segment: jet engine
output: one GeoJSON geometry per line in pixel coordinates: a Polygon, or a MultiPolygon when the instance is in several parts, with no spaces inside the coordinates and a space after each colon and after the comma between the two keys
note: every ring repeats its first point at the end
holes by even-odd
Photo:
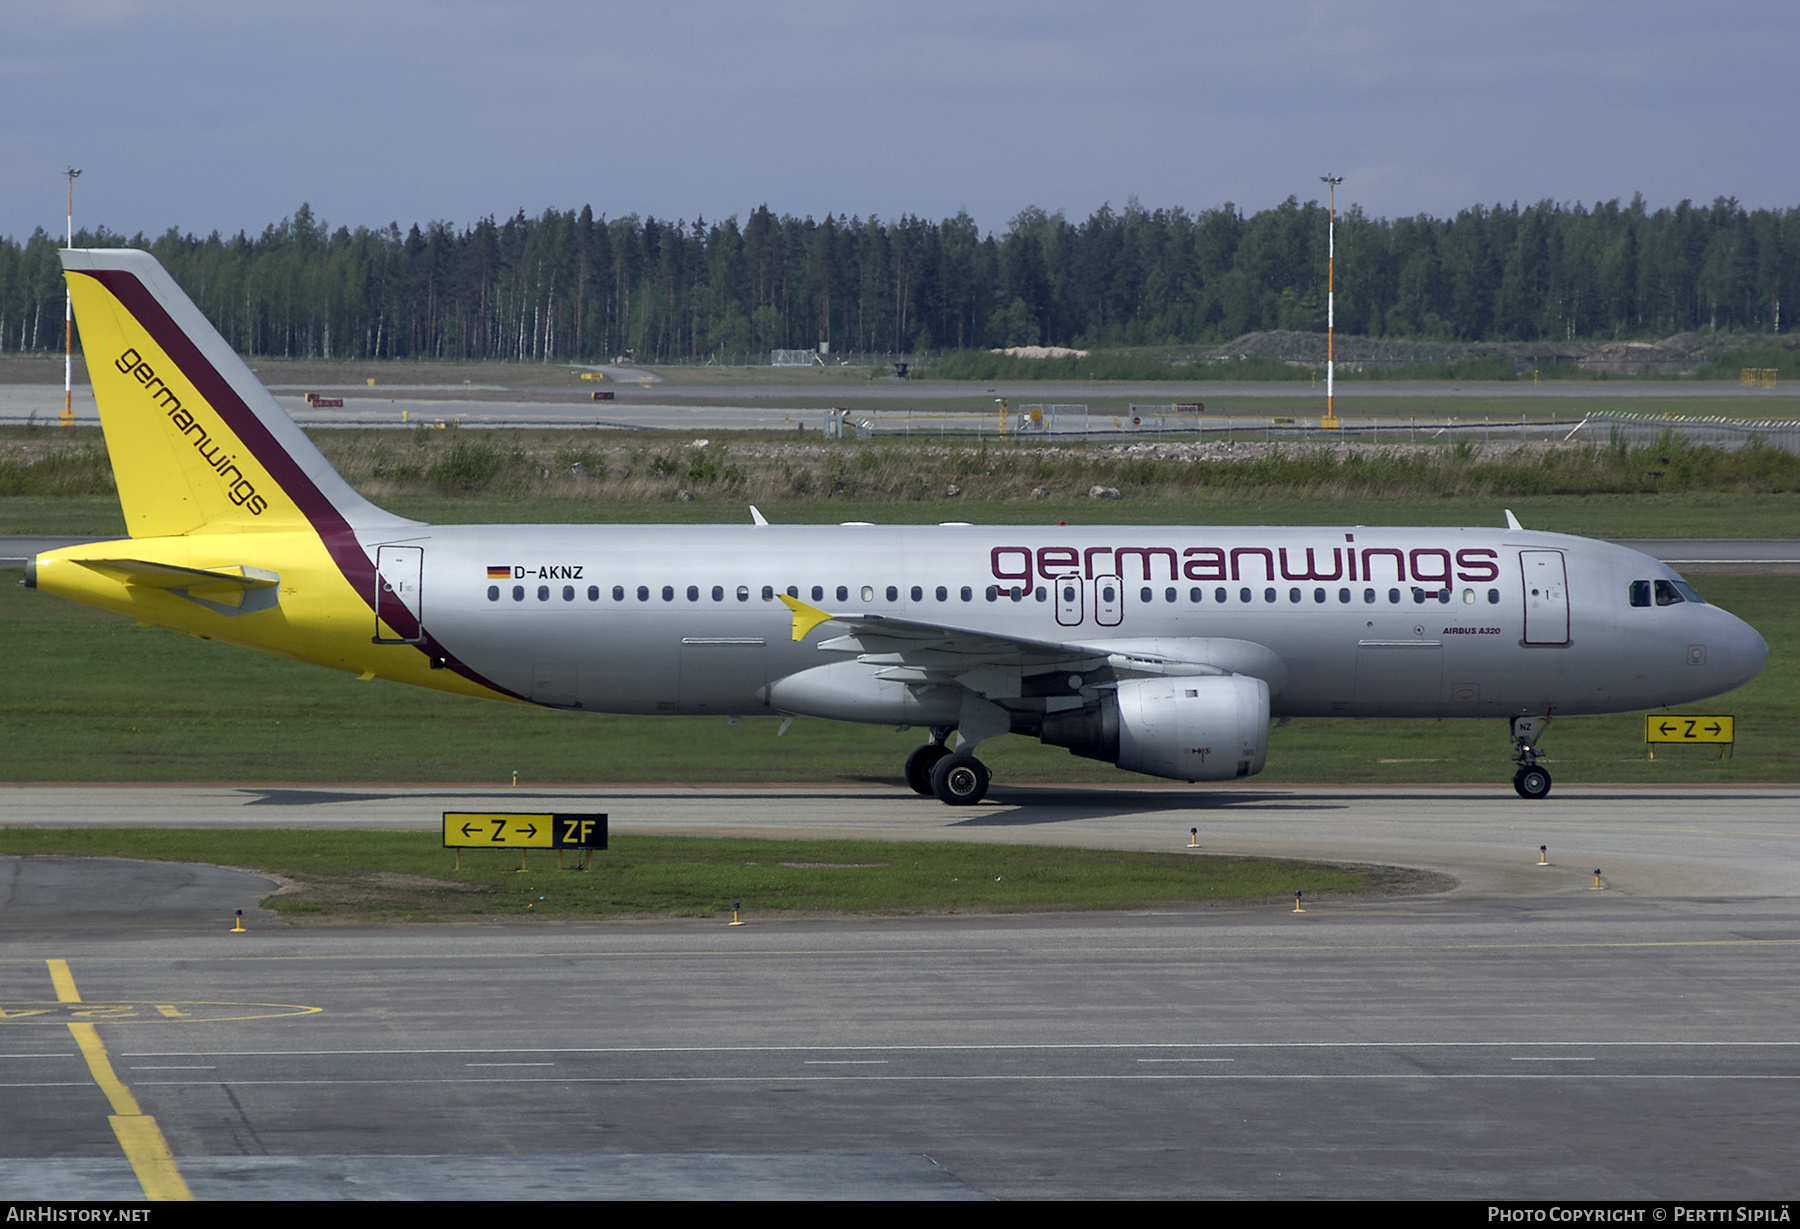
{"type": "Polygon", "coordinates": [[[1257,774],[1265,765],[1269,739],[1270,695],[1266,681],[1245,675],[1141,678],[1122,682],[1096,707],[1045,715],[1039,738],[1043,743],[1068,748],[1073,754],[1114,763],[1121,769],[1184,781],[1225,780],[1257,774]]]}

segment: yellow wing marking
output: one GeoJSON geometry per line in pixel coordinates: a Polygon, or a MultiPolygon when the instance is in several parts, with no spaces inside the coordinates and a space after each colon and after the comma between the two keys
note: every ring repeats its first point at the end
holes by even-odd
{"type": "Polygon", "coordinates": [[[793,615],[792,639],[797,642],[803,640],[808,633],[820,625],[831,620],[833,616],[786,594],[777,594],[778,599],[789,608],[793,615]]]}

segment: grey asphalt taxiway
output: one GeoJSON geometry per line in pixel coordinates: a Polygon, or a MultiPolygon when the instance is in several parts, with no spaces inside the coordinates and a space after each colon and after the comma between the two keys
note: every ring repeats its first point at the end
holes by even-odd
{"type": "Polygon", "coordinates": [[[1005,788],[968,812],[884,788],[536,790],[17,787],[0,789],[0,825],[435,826],[444,808],[606,810],[616,830],[1019,841],[1184,850],[1195,828],[1204,854],[1282,854],[1415,866],[1455,880],[1414,895],[1114,914],[789,920],[747,909],[747,919],[366,928],[284,926],[254,904],[272,885],[248,873],[97,860],[0,859],[0,1188],[19,1198],[132,1197],[140,1187],[109,1122],[108,1092],[67,1025],[92,1021],[118,1081],[162,1130],[171,1163],[197,1198],[984,1197],[1790,1198],[1800,1047],[1793,992],[1800,961],[1800,790],[1564,788],[1536,804],[1487,788],[1005,788]],[[247,934],[227,933],[234,909],[245,908],[247,934]]]}

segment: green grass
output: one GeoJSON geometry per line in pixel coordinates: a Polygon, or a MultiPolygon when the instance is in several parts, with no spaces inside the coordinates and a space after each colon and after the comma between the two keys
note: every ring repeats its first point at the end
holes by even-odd
{"type": "Polygon", "coordinates": [[[218,864],[255,869],[298,882],[299,890],[273,896],[264,903],[295,921],[458,920],[519,917],[585,919],[630,915],[719,916],[740,902],[750,916],[798,912],[861,913],[995,912],[1120,909],[1339,893],[1396,892],[1430,885],[1430,877],[1398,870],[1248,858],[963,843],[718,839],[617,835],[584,872],[572,853],[561,872],[551,851],[534,851],[523,874],[518,851],[464,851],[460,871],[435,834],[290,830],[149,829],[15,829],[0,831],[0,854],[115,857],[218,864]]]}
{"type": "MultiPolygon", "coordinates": [[[[880,782],[901,788],[900,765],[921,736],[884,727],[801,720],[778,739],[776,718],[748,718],[731,728],[720,718],[641,718],[575,714],[449,696],[348,675],[158,630],[18,587],[0,571],[0,638],[8,663],[7,687],[0,691],[0,779],[17,781],[506,782],[515,768],[526,783],[723,782],[880,782]]],[[[1758,627],[1771,646],[1771,664],[1760,678],[1736,694],[1690,710],[1736,713],[1742,740],[1733,759],[1719,763],[1692,749],[1673,750],[1647,762],[1638,715],[1558,720],[1544,742],[1557,781],[1800,781],[1800,577],[1705,577],[1701,592],[1758,627]]],[[[1503,781],[1509,773],[1506,734],[1500,721],[1299,721],[1273,733],[1268,768],[1256,783],[1503,781]]],[[[1023,738],[1000,738],[982,748],[997,783],[1141,780],[1023,738]]]]}

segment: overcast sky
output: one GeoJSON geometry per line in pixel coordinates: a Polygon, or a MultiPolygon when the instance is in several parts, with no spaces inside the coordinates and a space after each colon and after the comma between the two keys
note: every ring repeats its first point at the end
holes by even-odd
{"type": "Polygon", "coordinates": [[[1323,196],[1320,174],[1344,175],[1340,198],[1374,215],[1449,214],[1473,204],[1646,198],[1652,207],[1732,195],[1751,208],[1800,206],[1791,70],[1800,44],[1800,5],[1788,0],[1644,1],[1426,0],[1085,3],[640,0],[636,3],[320,0],[299,4],[206,0],[7,0],[0,74],[0,235],[63,228],[66,165],[77,165],[76,221],[127,232],[260,230],[306,202],[331,225],[377,226],[592,205],[598,214],[717,219],[765,204],[780,213],[943,217],[964,209],[991,231],[1031,204],[1079,219],[1104,203],[1205,209],[1230,201],[1246,211],[1323,196]]]}

